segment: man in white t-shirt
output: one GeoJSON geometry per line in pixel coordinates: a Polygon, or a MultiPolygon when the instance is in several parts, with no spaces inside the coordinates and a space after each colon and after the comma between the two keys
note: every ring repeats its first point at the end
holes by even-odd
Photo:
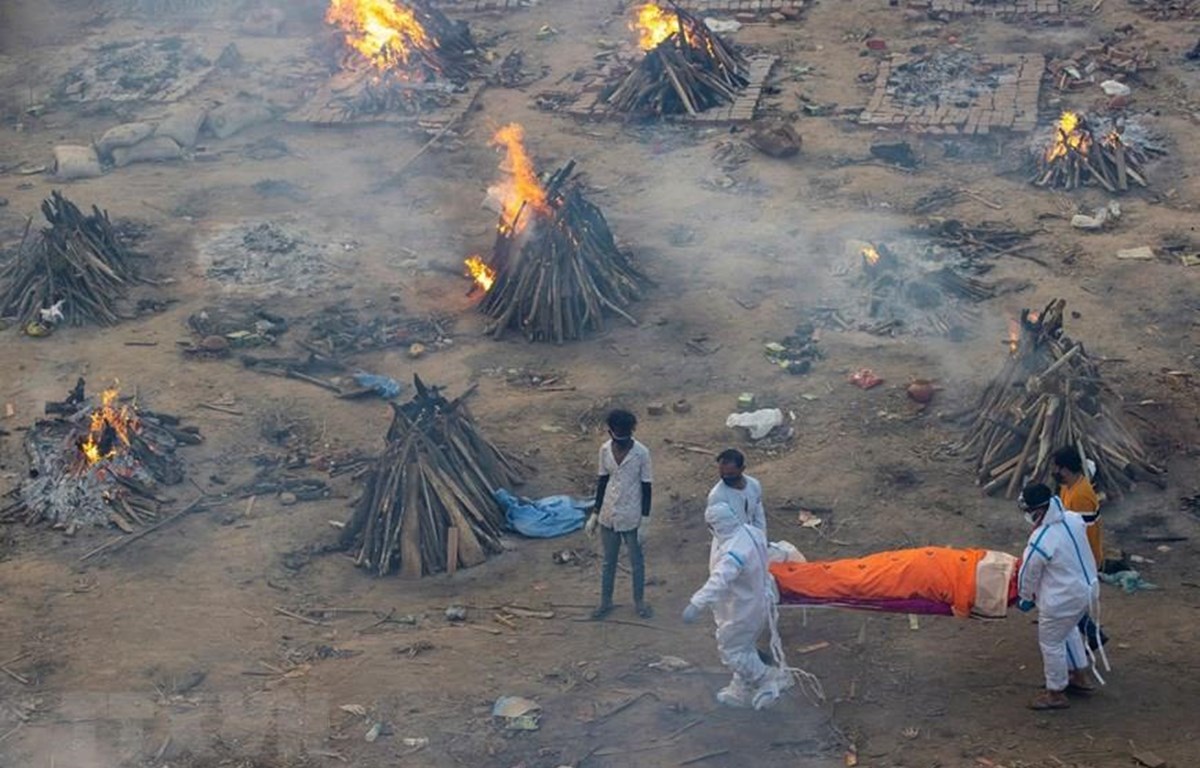
{"type": "Polygon", "coordinates": [[[637,424],[636,415],[624,410],[614,410],[608,415],[607,422],[610,439],[600,447],[595,510],[585,527],[590,535],[599,525],[604,556],[600,604],[592,613],[592,619],[603,619],[611,612],[616,569],[621,545],[625,545],[629,553],[633,596],[637,615],[649,619],[654,613],[644,599],[644,563],[642,547],[643,535],[642,523],[649,517],[651,508],[652,472],[649,449],[632,437],[637,424]]]}
{"type": "Polygon", "coordinates": [[[709,493],[706,506],[711,507],[719,503],[726,503],[742,518],[743,522],[757,528],[766,534],[766,519],[761,486],[758,480],[744,473],[745,465],[745,456],[737,449],[726,449],[716,459],[721,478],[709,493]]]}

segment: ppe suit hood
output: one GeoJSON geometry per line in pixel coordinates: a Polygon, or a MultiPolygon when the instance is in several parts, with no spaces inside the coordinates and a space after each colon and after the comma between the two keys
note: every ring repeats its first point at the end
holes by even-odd
{"type": "Polygon", "coordinates": [[[1040,526],[1045,526],[1064,521],[1064,509],[1058,496],[1053,496],[1050,501],[1049,506],[1041,522],[1040,526]]]}
{"type": "Polygon", "coordinates": [[[716,538],[722,542],[730,538],[742,527],[743,522],[728,503],[719,502],[708,507],[705,514],[705,521],[711,527],[716,538]]]}

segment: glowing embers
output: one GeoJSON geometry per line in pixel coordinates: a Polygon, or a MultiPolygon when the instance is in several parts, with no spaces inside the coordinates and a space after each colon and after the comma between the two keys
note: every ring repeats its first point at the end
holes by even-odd
{"type": "Polygon", "coordinates": [[[1036,170],[1031,180],[1036,186],[1073,189],[1089,184],[1098,184],[1110,192],[1127,191],[1131,182],[1142,187],[1148,186],[1145,165],[1152,155],[1165,154],[1165,149],[1155,142],[1136,119],[1120,123],[1104,119],[1092,120],[1076,112],[1064,111],[1050,131],[1042,136],[1033,151],[1036,159],[1036,170]]]}
{"type": "Polygon", "coordinates": [[[97,400],[85,396],[82,378],[64,401],[46,403],[46,412],[56,417],[37,421],[26,434],[25,446],[30,462],[30,477],[22,484],[18,503],[5,509],[0,517],[32,524],[43,521],[71,530],[84,526],[113,524],[125,531],[154,520],[164,499],[157,494],[160,486],[178,484],[185,478],[182,463],[175,453],[179,444],[195,444],[203,441],[197,429],[180,425],[179,418],[140,409],[132,398],[122,398],[116,386],[103,392],[97,400]]]}

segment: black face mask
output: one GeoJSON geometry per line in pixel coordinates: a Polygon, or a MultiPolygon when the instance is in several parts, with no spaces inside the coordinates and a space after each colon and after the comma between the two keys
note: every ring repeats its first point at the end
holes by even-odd
{"type": "Polygon", "coordinates": [[[722,481],[726,486],[737,488],[740,484],[742,480],[742,475],[736,476],[722,476],[722,481]]]}

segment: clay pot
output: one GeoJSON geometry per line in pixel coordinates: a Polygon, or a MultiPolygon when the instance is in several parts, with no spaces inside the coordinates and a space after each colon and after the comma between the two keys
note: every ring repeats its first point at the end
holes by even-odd
{"type": "Polygon", "coordinates": [[[921,379],[913,379],[906,389],[908,397],[914,401],[922,405],[927,404],[932,400],[935,394],[940,388],[936,386],[933,380],[921,379]]]}

